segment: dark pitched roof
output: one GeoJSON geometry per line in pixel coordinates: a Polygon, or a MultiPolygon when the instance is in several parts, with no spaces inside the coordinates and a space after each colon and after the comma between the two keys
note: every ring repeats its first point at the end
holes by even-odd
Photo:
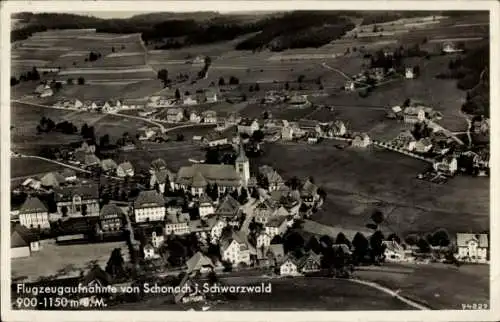
{"type": "Polygon", "coordinates": [[[98,186],[94,184],[89,184],[87,185],[76,186],[60,188],[55,191],[55,198],[56,202],[65,201],[71,201],[75,195],[81,196],[82,200],[97,199],[99,198],[98,186]]]}
{"type": "Polygon", "coordinates": [[[163,198],[157,191],[153,190],[148,190],[150,191],[141,191],[134,203],[134,207],[136,208],[155,207],[163,207],[165,206],[165,202],[163,198]]]}
{"type": "Polygon", "coordinates": [[[123,212],[121,208],[114,204],[107,204],[102,207],[100,212],[100,216],[105,216],[117,214],[119,215],[123,215],[123,212]]]}
{"type": "Polygon", "coordinates": [[[118,165],[118,167],[122,168],[125,171],[133,170],[134,169],[132,164],[130,162],[126,161],[127,162],[124,162],[118,165]]]}
{"type": "MultiPolygon", "coordinates": [[[[198,172],[209,184],[216,183],[221,185],[230,186],[238,186],[240,183],[240,177],[232,165],[212,164],[193,164],[195,165],[181,167],[178,171],[177,178],[178,183],[182,184],[191,185],[194,177],[198,172]]],[[[200,179],[199,175],[197,179],[200,179]]]]}
{"type": "Polygon", "coordinates": [[[215,211],[215,214],[225,216],[223,215],[229,216],[234,216],[241,206],[241,204],[231,196],[230,195],[226,195],[220,203],[215,211]]]}
{"type": "Polygon", "coordinates": [[[20,213],[35,213],[46,212],[48,211],[45,205],[36,197],[28,197],[21,207],[20,209],[20,213]]]}
{"type": "Polygon", "coordinates": [[[58,187],[61,183],[65,182],[65,177],[63,177],[60,173],[56,172],[49,172],[42,177],[41,182],[42,185],[48,187],[58,187]]]}
{"type": "Polygon", "coordinates": [[[13,248],[24,247],[29,246],[30,242],[35,241],[39,239],[37,235],[21,225],[19,225],[19,224],[12,228],[11,235],[11,248],[13,248]]]}
{"type": "Polygon", "coordinates": [[[279,227],[284,223],[282,222],[286,221],[286,217],[282,216],[275,216],[277,217],[273,217],[268,220],[266,226],[271,227],[279,227]]]}

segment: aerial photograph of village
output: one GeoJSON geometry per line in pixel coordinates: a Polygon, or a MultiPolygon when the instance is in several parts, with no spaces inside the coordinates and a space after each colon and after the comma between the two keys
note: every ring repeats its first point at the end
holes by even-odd
{"type": "Polygon", "coordinates": [[[10,132],[10,265],[12,310],[321,311],[402,310],[490,310],[490,11],[302,11],[176,12],[132,13],[108,17],[90,13],[16,13],[11,15],[10,132]]]}

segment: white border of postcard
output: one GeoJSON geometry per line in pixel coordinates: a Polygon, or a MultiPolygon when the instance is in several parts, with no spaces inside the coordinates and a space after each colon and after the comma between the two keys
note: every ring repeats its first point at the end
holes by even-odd
{"type": "MultiPolygon", "coordinates": [[[[2,320],[9,321],[108,321],[116,320],[159,321],[163,320],[176,321],[265,321],[270,320],[283,321],[345,321],[349,320],[384,321],[500,321],[499,299],[500,294],[499,249],[500,241],[497,225],[499,221],[496,215],[499,201],[493,196],[498,196],[499,167],[493,166],[491,174],[490,227],[491,243],[490,286],[490,311],[466,311],[452,310],[430,311],[362,311],[340,312],[309,311],[277,312],[241,312],[133,311],[20,311],[11,309],[10,289],[11,283],[10,261],[9,257],[10,247],[9,221],[10,205],[9,181],[10,175],[10,85],[10,14],[17,12],[59,12],[88,13],[96,11],[129,11],[135,13],[171,11],[175,12],[198,11],[269,11],[292,10],[427,10],[431,11],[446,10],[490,10],[490,62],[491,85],[490,102],[500,102],[499,91],[500,86],[499,81],[499,34],[500,28],[499,1],[442,1],[433,1],[10,1],[0,2],[1,10],[1,46],[2,50],[1,63],[1,134],[1,226],[1,256],[2,267],[1,304],[2,320]]],[[[493,108],[491,116],[492,127],[491,138],[500,137],[499,108],[493,108]]],[[[492,140],[491,159],[498,159],[498,151],[495,140],[492,140]]]]}

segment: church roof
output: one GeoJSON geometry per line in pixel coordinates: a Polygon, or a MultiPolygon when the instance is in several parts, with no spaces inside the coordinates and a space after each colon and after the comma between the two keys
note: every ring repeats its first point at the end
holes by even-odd
{"type": "Polygon", "coordinates": [[[36,197],[28,197],[26,201],[23,204],[20,209],[20,213],[38,213],[47,212],[47,209],[45,205],[36,197]]]}
{"type": "Polygon", "coordinates": [[[178,170],[177,179],[178,183],[181,184],[191,185],[194,178],[198,172],[201,176],[200,178],[199,174],[197,180],[201,180],[202,176],[205,181],[211,184],[215,183],[226,186],[239,186],[241,180],[238,174],[232,165],[216,164],[194,164],[194,165],[182,167],[178,170]]]}

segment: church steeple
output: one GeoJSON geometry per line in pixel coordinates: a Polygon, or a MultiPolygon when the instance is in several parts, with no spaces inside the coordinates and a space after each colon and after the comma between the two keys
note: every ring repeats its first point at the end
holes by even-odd
{"type": "Polygon", "coordinates": [[[242,144],[240,144],[238,155],[235,162],[236,171],[240,176],[242,180],[242,184],[245,186],[247,185],[250,177],[249,162],[249,160],[246,155],[245,152],[244,148],[242,144]]]}

